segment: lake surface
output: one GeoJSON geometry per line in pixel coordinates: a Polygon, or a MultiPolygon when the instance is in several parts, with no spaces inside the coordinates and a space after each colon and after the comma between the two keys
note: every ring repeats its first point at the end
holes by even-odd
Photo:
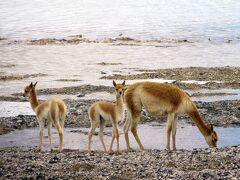
{"type": "Polygon", "coordinates": [[[103,75],[139,73],[135,69],[153,69],[187,67],[203,67],[240,66],[240,1],[235,0],[221,1],[216,0],[206,1],[199,1],[183,0],[179,1],[169,0],[160,1],[156,0],[150,1],[144,0],[134,1],[90,0],[86,1],[70,0],[35,0],[31,1],[23,0],[9,0],[0,2],[0,36],[12,39],[23,39],[46,38],[52,37],[57,38],[65,37],[70,35],[83,34],[83,37],[92,38],[117,37],[121,33],[125,36],[129,36],[138,39],[189,39],[194,43],[171,44],[167,46],[150,46],[146,45],[136,46],[116,46],[104,43],[84,43],[76,45],[45,45],[41,46],[35,45],[14,45],[0,42],[0,74],[9,75],[28,75],[42,73],[48,75],[43,77],[32,77],[24,79],[11,81],[0,81],[0,95],[10,95],[14,93],[23,91],[23,87],[32,81],[39,81],[38,88],[47,88],[71,86],[86,84],[112,86],[111,80],[99,80],[103,75]],[[62,79],[74,80],[72,81],[58,81],[62,79]],[[227,43],[228,39],[233,41],[227,43]]]}
{"type": "Polygon", "coordinates": [[[130,0],[126,1],[120,0],[85,0],[81,1],[77,0],[34,0],[30,1],[26,0],[9,0],[0,2],[0,36],[6,37],[12,39],[21,39],[53,37],[63,37],[75,34],[82,34],[88,37],[100,38],[102,37],[117,36],[119,33],[136,38],[154,39],[157,38],[185,38],[202,39],[207,37],[216,38],[235,38],[240,36],[239,32],[240,26],[240,1],[236,0],[229,0],[225,1],[213,0],[208,1],[196,0],[195,1],[189,0],[154,0],[150,1],[146,0],[138,0],[140,1],[130,0]]]}
{"type": "MultiPolygon", "coordinates": [[[[201,134],[197,127],[185,123],[180,120],[177,125],[177,134],[176,136],[177,148],[180,149],[207,148],[208,147],[203,136],[201,134]]],[[[139,136],[143,144],[146,149],[165,149],[166,145],[166,129],[165,124],[143,124],[138,126],[138,130],[139,136]]],[[[39,128],[34,128],[32,129],[17,130],[4,135],[0,135],[0,147],[19,146],[30,147],[34,147],[38,145],[39,141],[39,128]]],[[[65,128],[64,133],[64,147],[68,149],[75,149],[86,150],[88,141],[86,133],[88,132],[89,128],[65,128]]],[[[218,133],[219,137],[218,147],[222,147],[227,146],[240,144],[240,128],[225,128],[215,127],[215,131],[218,133]]],[[[103,149],[98,136],[93,136],[92,149],[99,150],[103,150],[103,149]]],[[[111,141],[111,136],[112,128],[105,128],[106,135],[104,135],[104,140],[108,148],[111,141]]],[[[53,147],[58,148],[58,135],[56,129],[53,129],[53,147]]],[[[120,128],[120,149],[126,149],[124,137],[122,133],[122,128],[120,128]]],[[[47,129],[45,129],[44,134],[44,149],[49,150],[48,148],[49,142],[47,134],[47,129]]],[[[129,132],[130,138],[130,142],[133,148],[138,149],[139,148],[131,132],[129,132]]],[[[115,143],[114,146],[115,149],[115,143]]]]}

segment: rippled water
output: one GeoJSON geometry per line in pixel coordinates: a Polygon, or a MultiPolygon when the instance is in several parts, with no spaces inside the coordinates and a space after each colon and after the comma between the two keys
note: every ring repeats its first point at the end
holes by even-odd
{"type": "Polygon", "coordinates": [[[150,1],[146,0],[141,0],[137,1],[133,0],[124,1],[118,0],[85,0],[81,1],[77,0],[34,0],[30,1],[26,0],[8,0],[0,2],[0,36],[15,39],[37,38],[48,37],[63,37],[74,34],[83,34],[89,37],[103,37],[116,36],[120,33],[137,38],[147,38],[147,39],[163,37],[177,38],[182,37],[202,39],[203,37],[226,38],[239,37],[240,21],[240,1],[236,0],[225,0],[227,1],[213,0],[206,1],[198,0],[183,0],[179,1],[175,0],[154,0],[150,1]]]}
{"type": "MultiPolygon", "coordinates": [[[[197,127],[189,125],[180,121],[177,126],[177,133],[176,140],[178,149],[208,148],[208,147],[203,136],[201,134],[197,127]]],[[[165,125],[158,126],[154,126],[147,124],[143,125],[139,125],[138,130],[139,136],[143,144],[146,149],[164,149],[166,146],[166,129],[165,125]]],[[[13,132],[0,136],[0,147],[13,146],[18,146],[33,147],[38,145],[39,141],[39,131],[38,127],[33,129],[17,130],[13,132]]],[[[88,142],[86,133],[87,133],[89,129],[85,128],[74,129],[70,128],[66,128],[64,131],[64,144],[65,148],[74,149],[86,150],[88,142]],[[80,134],[79,130],[83,131],[80,134]]],[[[224,128],[216,127],[215,129],[219,136],[218,147],[222,147],[232,145],[240,144],[240,134],[239,128],[224,128]]],[[[92,148],[96,150],[103,150],[103,149],[98,136],[93,136],[92,148]]],[[[104,135],[104,140],[108,148],[111,141],[111,136],[112,128],[105,128],[105,132],[109,135],[104,135]]],[[[55,148],[59,147],[58,146],[58,135],[56,129],[53,129],[53,143],[55,148]]],[[[48,150],[49,141],[47,135],[47,131],[45,128],[44,135],[44,149],[48,150]]],[[[138,149],[139,148],[133,136],[130,131],[130,142],[133,148],[138,149]]],[[[126,149],[124,135],[121,133],[120,136],[120,149],[126,149]]],[[[122,132],[122,128],[121,127],[119,132],[122,132]]]]}

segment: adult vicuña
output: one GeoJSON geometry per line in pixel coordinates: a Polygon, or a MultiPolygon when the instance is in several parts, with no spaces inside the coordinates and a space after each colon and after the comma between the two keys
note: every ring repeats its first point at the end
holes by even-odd
{"type": "Polygon", "coordinates": [[[161,115],[167,112],[167,142],[166,149],[170,151],[170,134],[172,131],[173,150],[176,150],[176,118],[177,114],[181,113],[185,113],[189,115],[193,120],[203,135],[209,147],[216,147],[218,138],[216,133],[213,129],[213,125],[209,126],[205,124],[191,99],[184,91],[177,87],[173,85],[153,82],[143,82],[139,83],[136,83],[128,86],[124,96],[125,103],[127,110],[127,119],[124,125],[124,131],[127,149],[129,150],[130,148],[128,133],[129,128],[131,124],[131,130],[141,150],[145,149],[144,148],[138,136],[137,131],[137,126],[140,119],[141,111],[143,106],[150,114],[157,115],[161,115]]]}
{"type": "Polygon", "coordinates": [[[37,98],[37,95],[35,87],[37,83],[37,81],[35,84],[31,83],[31,84],[25,87],[23,95],[28,97],[32,108],[36,114],[37,119],[40,127],[40,137],[39,150],[42,151],[43,133],[45,122],[46,121],[47,121],[48,129],[48,133],[50,144],[50,150],[52,150],[52,134],[51,132],[52,124],[53,122],[58,131],[59,135],[59,144],[60,142],[59,150],[62,151],[63,147],[63,130],[66,113],[66,107],[65,103],[61,100],[56,98],[52,98],[47,100],[40,103],[37,98]]]}
{"type": "Polygon", "coordinates": [[[119,140],[118,123],[121,119],[123,115],[124,110],[123,99],[123,95],[126,87],[125,85],[125,81],[121,84],[116,84],[113,80],[113,84],[115,88],[116,98],[116,103],[113,103],[105,101],[100,101],[93,103],[90,107],[88,111],[89,115],[89,118],[91,122],[91,127],[88,136],[88,150],[90,153],[91,149],[91,141],[93,134],[98,126],[100,126],[99,134],[100,140],[103,146],[105,152],[107,152],[106,147],[104,143],[103,136],[103,132],[105,125],[105,123],[111,122],[112,124],[113,130],[111,144],[109,149],[109,153],[111,153],[114,140],[115,140],[116,137],[117,145],[117,150],[116,152],[118,155],[119,151],[119,140]]]}

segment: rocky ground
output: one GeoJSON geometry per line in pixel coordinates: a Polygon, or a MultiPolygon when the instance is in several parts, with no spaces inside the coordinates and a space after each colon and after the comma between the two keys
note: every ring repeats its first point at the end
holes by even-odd
{"type": "Polygon", "coordinates": [[[112,155],[110,156],[101,152],[95,152],[91,154],[84,152],[69,150],[65,150],[61,153],[55,152],[38,152],[33,149],[28,149],[16,147],[10,148],[0,148],[0,153],[1,157],[0,164],[0,179],[185,179],[239,179],[240,175],[240,146],[227,147],[218,149],[204,149],[182,150],[178,150],[174,152],[168,152],[164,150],[156,150],[125,152],[119,155],[112,155]]]}

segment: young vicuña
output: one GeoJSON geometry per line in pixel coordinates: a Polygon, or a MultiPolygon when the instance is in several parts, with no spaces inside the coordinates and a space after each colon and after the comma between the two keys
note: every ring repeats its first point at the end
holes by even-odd
{"type": "Polygon", "coordinates": [[[47,100],[40,103],[37,98],[37,95],[35,87],[37,83],[37,81],[35,84],[31,83],[31,84],[25,87],[23,95],[28,97],[32,108],[36,114],[37,119],[40,127],[40,137],[39,150],[41,151],[42,147],[43,137],[43,133],[45,122],[46,121],[47,121],[48,129],[48,133],[50,144],[50,150],[52,150],[52,134],[51,132],[52,124],[53,122],[58,131],[59,135],[59,144],[60,142],[59,150],[62,151],[63,147],[63,130],[66,113],[66,107],[65,103],[61,100],[56,98],[52,98],[47,100]]]}
{"type": "Polygon", "coordinates": [[[173,85],[153,82],[142,82],[129,85],[124,95],[125,104],[127,109],[127,118],[124,125],[124,131],[127,149],[129,150],[130,148],[128,132],[131,125],[131,131],[135,138],[141,150],[145,149],[142,145],[137,133],[137,126],[140,119],[141,111],[143,106],[150,114],[157,115],[161,115],[167,112],[167,142],[166,149],[170,151],[170,134],[172,131],[173,150],[176,150],[176,119],[177,114],[181,113],[185,113],[189,115],[193,120],[203,135],[209,147],[216,147],[218,138],[216,133],[213,129],[213,125],[209,126],[205,124],[191,99],[184,91],[177,87],[173,85]]]}
{"type": "Polygon", "coordinates": [[[99,133],[99,137],[102,144],[105,152],[107,152],[106,147],[104,143],[103,136],[103,131],[106,123],[111,122],[112,124],[113,130],[111,144],[109,149],[109,153],[111,153],[114,140],[115,140],[116,137],[117,145],[117,150],[116,152],[118,155],[119,151],[119,141],[118,122],[122,119],[124,112],[123,95],[126,87],[125,86],[125,81],[121,84],[116,84],[113,80],[113,84],[115,88],[116,98],[116,103],[113,103],[105,101],[100,101],[93,103],[90,107],[88,111],[89,115],[89,118],[91,122],[91,127],[88,136],[88,150],[90,153],[91,149],[91,141],[93,134],[98,126],[100,127],[99,133]]]}

